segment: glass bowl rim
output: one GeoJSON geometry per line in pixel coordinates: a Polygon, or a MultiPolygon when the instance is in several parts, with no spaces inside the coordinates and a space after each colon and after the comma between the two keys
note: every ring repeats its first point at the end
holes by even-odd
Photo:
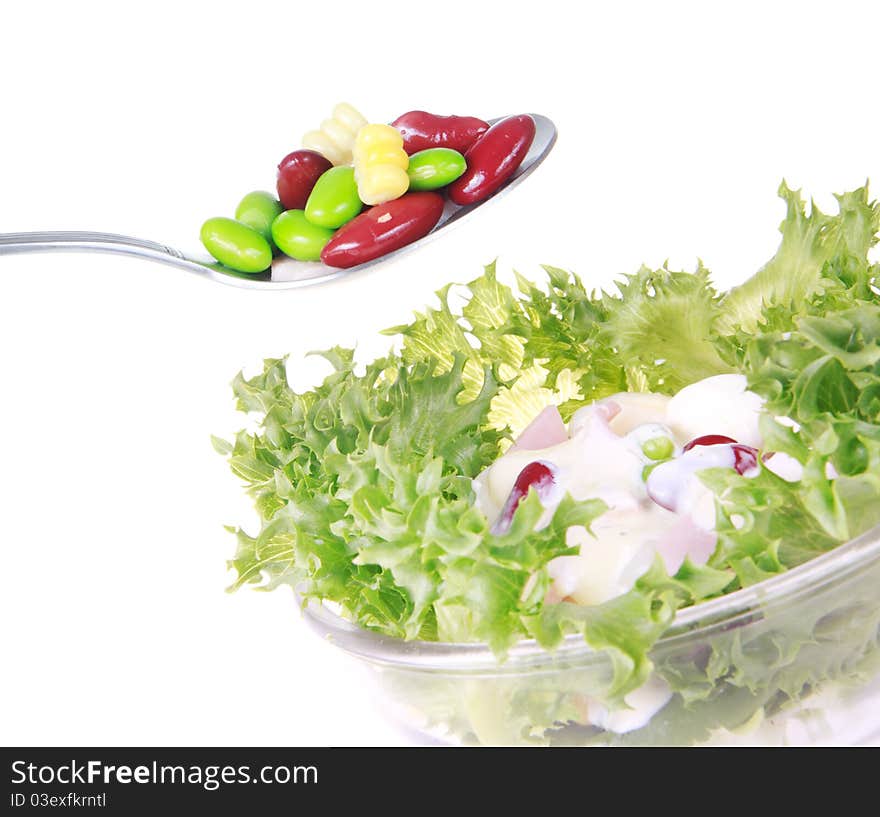
{"type": "MultiPolygon", "coordinates": [[[[579,633],[567,635],[557,647],[548,650],[533,639],[523,639],[512,646],[501,663],[488,644],[414,640],[405,640],[361,627],[331,610],[321,602],[305,600],[298,588],[295,593],[307,624],[322,637],[347,652],[370,662],[405,669],[428,671],[509,673],[542,666],[549,667],[563,659],[577,660],[580,665],[607,660],[602,652],[589,646],[579,633]]],[[[717,626],[728,626],[738,618],[752,615],[760,607],[776,606],[795,599],[831,581],[845,578],[875,559],[880,561],[880,523],[855,538],[780,574],[729,594],[679,610],[668,628],[654,646],[655,651],[677,639],[706,637],[717,626]]]]}

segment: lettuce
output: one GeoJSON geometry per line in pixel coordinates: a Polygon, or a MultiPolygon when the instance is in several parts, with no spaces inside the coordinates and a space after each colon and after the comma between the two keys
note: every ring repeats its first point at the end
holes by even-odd
{"type": "Polygon", "coordinates": [[[823,214],[814,203],[808,214],[798,191],[792,191],[783,181],[778,192],[786,203],[786,217],[781,226],[782,240],[777,254],[750,279],[728,292],[723,299],[719,330],[724,333],[730,333],[738,329],[753,333],[760,324],[763,311],[769,307],[781,306],[796,314],[803,308],[810,298],[822,293],[825,286],[823,272],[827,264],[845,258],[866,259],[868,250],[875,243],[880,217],[878,203],[869,201],[867,185],[854,191],[837,196],[839,213],[834,216],[823,214]]]}
{"type": "Polygon", "coordinates": [[[382,358],[357,375],[352,350],[335,349],[323,354],[335,369],[317,389],[298,395],[286,387],[285,360],[266,360],[263,372],[252,379],[236,378],[234,386],[240,408],[262,414],[260,433],[240,432],[227,451],[234,473],[247,483],[261,517],[262,529],[255,538],[237,529],[239,546],[231,565],[237,574],[236,587],[249,583],[268,590],[284,584],[302,588],[305,596],[335,601],[361,625],[397,637],[488,641],[500,654],[525,634],[522,618],[534,614],[549,583],[545,567],[552,558],[570,552],[563,533],[571,525],[589,525],[606,507],[598,500],[562,503],[549,527],[535,530],[543,510],[536,496],[522,503],[507,534],[491,535],[488,521],[475,508],[471,478],[497,457],[501,432],[484,426],[491,402],[500,387],[492,368],[480,369],[479,391],[468,398],[467,357],[453,352],[447,367],[432,357],[407,365],[400,359],[382,358]]]}
{"type": "MultiPolygon", "coordinates": [[[[238,408],[257,417],[258,431],[240,431],[231,442],[215,439],[215,446],[255,500],[261,529],[253,535],[236,528],[235,587],[295,586],[307,597],[333,602],[356,624],[396,638],[489,643],[501,659],[515,642],[530,637],[550,649],[571,632],[610,657],[614,674],[606,693],[617,700],[645,680],[652,668],[651,650],[680,608],[762,581],[840,544],[880,521],[880,303],[877,268],[866,257],[876,239],[880,210],[864,188],[839,196],[838,215],[807,211],[799,195],[783,184],[779,191],[787,207],[779,252],[754,276],[729,292],[718,293],[702,263],[694,273],[645,268],[620,280],[613,292],[590,291],[576,274],[548,266],[544,288],[517,275],[517,292],[498,281],[494,264],[465,286],[451,285],[438,292],[438,305],[387,331],[400,339],[400,348],[358,370],[353,350],[337,348],[322,353],[332,370],[320,385],[298,394],[287,385],[287,359],[267,359],[260,375],[232,381],[238,408]],[[720,544],[707,567],[686,564],[672,577],[657,562],[626,595],[594,607],[544,603],[550,560],[569,553],[564,534],[569,525],[589,526],[606,508],[600,500],[562,501],[548,526],[538,530],[542,509],[534,493],[518,507],[509,531],[498,537],[476,507],[472,478],[496,459],[542,406],[556,401],[566,419],[581,405],[622,390],[671,392],[709,375],[739,371],[767,402],[761,422],[769,450],[784,452],[803,464],[804,479],[791,484],[764,469],[753,479],[728,471],[704,471],[701,477],[716,495],[720,544]]],[[[702,669],[689,668],[676,688],[691,700],[714,685],[710,668],[725,665],[729,684],[740,689],[761,684],[754,674],[716,657],[702,669]]]]}

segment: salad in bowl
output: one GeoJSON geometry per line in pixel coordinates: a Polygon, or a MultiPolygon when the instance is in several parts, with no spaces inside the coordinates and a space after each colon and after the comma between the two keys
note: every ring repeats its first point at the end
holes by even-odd
{"type": "Polygon", "coordinates": [[[419,731],[450,742],[503,743],[650,744],[864,742],[879,730],[880,682],[880,409],[880,268],[867,258],[880,225],[880,208],[863,188],[838,196],[839,213],[827,215],[782,183],[786,211],[779,252],[751,278],[727,292],[716,291],[705,266],[692,272],[644,268],[620,281],[615,292],[591,291],[575,273],[547,267],[543,286],[517,275],[516,290],[498,280],[493,264],[471,283],[441,289],[438,306],[389,331],[399,342],[387,356],[363,365],[349,348],[322,352],[333,371],[317,387],[298,394],[288,386],[287,359],[266,360],[261,375],[232,383],[240,410],[256,414],[260,428],[214,443],[255,500],[262,529],[236,532],[235,586],[294,587],[312,625],[375,670],[397,715],[419,731]]]}

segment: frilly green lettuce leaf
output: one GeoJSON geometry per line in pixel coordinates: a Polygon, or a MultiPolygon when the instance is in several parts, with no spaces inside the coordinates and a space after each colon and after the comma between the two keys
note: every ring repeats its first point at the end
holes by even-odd
{"type": "Polygon", "coordinates": [[[709,376],[735,371],[719,354],[719,340],[715,325],[719,317],[719,298],[710,282],[708,271],[701,263],[694,273],[670,271],[666,268],[653,271],[644,266],[637,274],[626,276],[618,285],[619,294],[602,298],[606,316],[598,337],[612,347],[619,359],[627,361],[630,390],[652,391],[671,394],[691,383],[709,376]]]}
{"type": "MultiPolygon", "coordinates": [[[[618,701],[651,672],[650,651],[680,608],[759,582],[794,567],[880,522],[880,271],[866,256],[876,239],[880,211],[864,188],[838,196],[839,214],[825,215],[783,184],[779,191],[787,206],[779,251],[754,277],[727,293],[717,293],[702,263],[694,273],[645,268],[621,279],[613,292],[591,291],[575,273],[546,266],[546,287],[517,276],[518,293],[498,280],[494,264],[466,285],[448,285],[438,293],[439,305],[388,331],[401,339],[400,349],[356,372],[354,351],[338,348],[322,352],[332,371],[319,385],[297,394],[287,384],[288,359],[267,359],[260,375],[232,381],[237,406],[256,417],[260,428],[211,442],[255,500],[261,527],[254,536],[237,529],[234,586],[296,586],[307,596],[335,603],[357,624],[395,637],[487,642],[501,658],[514,642],[530,636],[549,649],[573,632],[610,657],[614,674],[607,692],[618,701]],[[534,492],[519,505],[508,532],[498,537],[475,504],[472,478],[494,461],[542,407],[557,403],[565,420],[580,406],[623,390],[672,392],[705,376],[740,371],[767,403],[760,421],[767,449],[795,457],[804,471],[799,481],[787,482],[765,467],[749,478],[728,470],[702,471],[701,478],[716,496],[719,544],[708,565],[685,564],[669,577],[659,560],[622,596],[592,607],[543,602],[550,583],[546,565],[557,556],[571,554],[564,537],[570,525],[588,526],[606,507],[597,500],[563,500],[547,526],[538,527],[544,512],[534,492]]],[[[674,687],[685,703],[707,699],[721,678],[733,690],[730,713],[717,721],[727,728],[775,702],[770,683],[794,696],[802,675],[786,674],[786,659],[809,644],[770,644],[781,656],[772,667],[750,658],[734,633],[729,648],[681,671],[674,687]],[[738,692],[762,689],[751,704],[738,692]]],[[[804,627],[803,639],[813,639],[818,623],[804,627]]]]}
{"type": "Polygon", "coordinates": [[[368,628],[405,638],[427,637],[487,641],[499,654],[528,633],[523,619],[534,615],[547,588],[546,564],[556,556],[572,552],[565,543],[565,530],[572,525],[587,526],[606,507],[598,500],[562,502],[548,527],[536,529],[544,510],[534,494],[520,504],[507,534],[492,535],[489,521],[475,508],[471,477],[497,457],[501,434],[486,424],[490,405],[499,387],[491,368],[484,371],[478,394],[464,401],[466,357],[455,352],[447,368],[430,359],[408,365],[385,358],[356,375],[351,351],[336,349],[324,354],[335,369],[319,387],[300,395],[286,385],[284,360],[266,360],[262,374],[233,382],[241,407],[264,414],[260,433],[240,432],[233,444],[216,442],[255,499],[263,524],[257,537],[238,531],[239,548],[229,564],[237,573],[235,587],[250,583],[269,590],[285,583],[300,589],[304,596],[336,602],[354,620],[368,628]]]}
{"type": "Polygon", "coordinates": [[[854,191],[837,196],[839,211],[835,216],[823,214],[813,202],[808,214],[799,191],[792,191],[784,181],[779,188],[779,195],[786,201],[787,213],[781,226],[782,240],[778,252],[762,269],[743,284],[732,289],[722,298],[718,329],[726,335],[739,330],[754,332],[761,322],[762,310],[777,305],[794,312],[800,311],[809,298],[823,291],[822,272],[825,264],[837,256],[850,256],[863,260],[875,242],[880,219],[880,207],[868,199],[867,185],[854,191]]]}

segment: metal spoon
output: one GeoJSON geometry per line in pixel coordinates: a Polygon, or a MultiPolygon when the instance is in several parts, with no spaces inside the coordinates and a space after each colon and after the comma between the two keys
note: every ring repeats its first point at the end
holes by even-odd
{"type": "Polygon", "coordinates": [[[438,224],[427,236],[396,251],[369,262],[347,269],[332,268],[318,262],[302,262],[283,256],[276,258],[268,271],[257,274],[238,273],[206,258],[193,258],[180,251],[156,242],[116,234],[76,231],[32,232],[0,234],[0,255],[34,252],[95,252],[131,255],[175,266],[225,284],[262,289],[297,288],[325,282],[353,273],[409,251],[436,237],[442,230],[460,221],[484,204],[512,190],[546,158],[556,141],[557,131],[552,121],[540,114],[530,114],[536,123],[536,134],[532,146],[519,168],[498,192],[483,202],[463,207],[448,201],[438,224]]]}

